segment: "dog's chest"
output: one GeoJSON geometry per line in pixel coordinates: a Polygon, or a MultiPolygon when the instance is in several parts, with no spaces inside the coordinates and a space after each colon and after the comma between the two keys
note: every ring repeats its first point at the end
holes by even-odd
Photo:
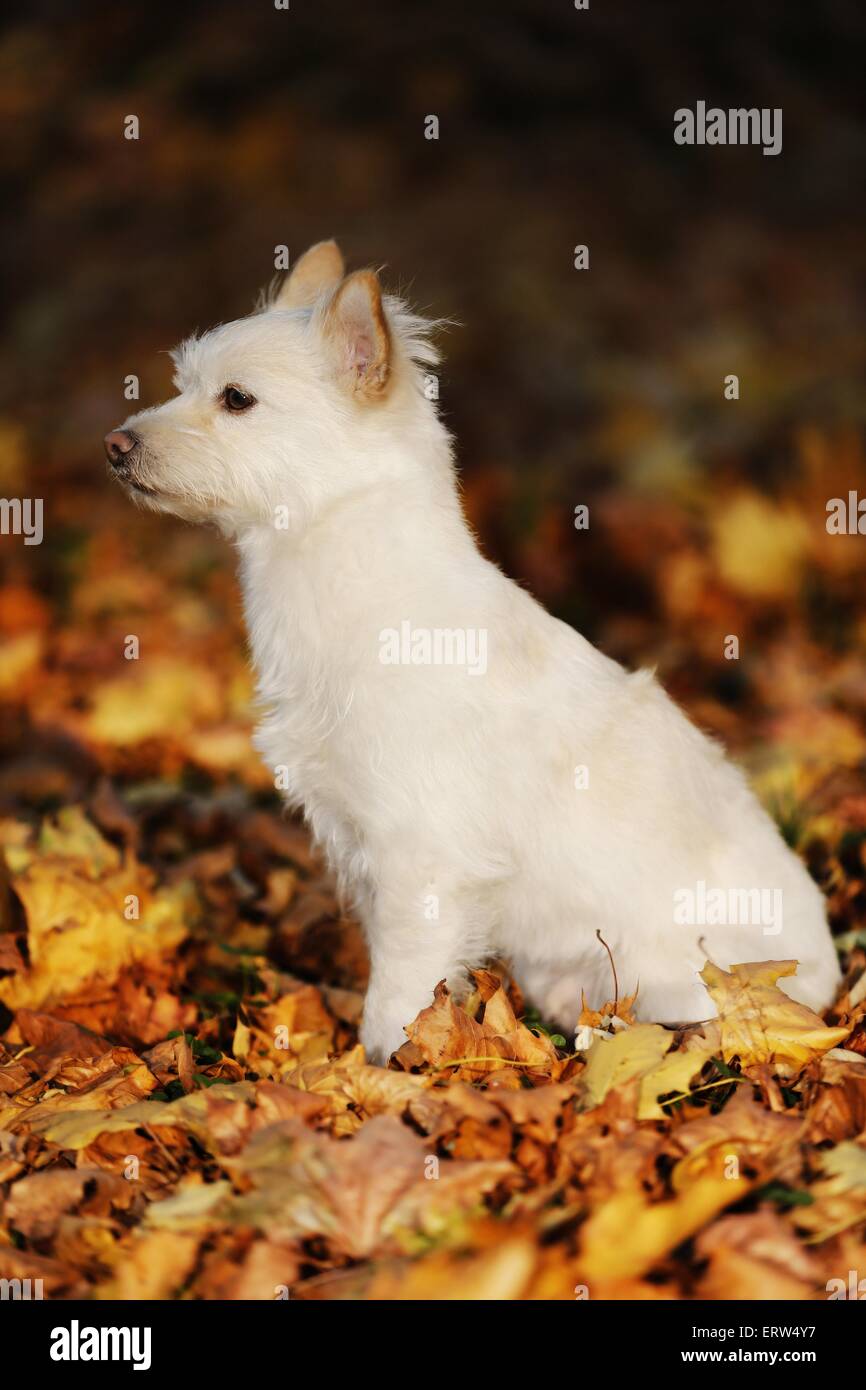
{"type": "Polygon", "coordinates": [[[345,892],[355,896],[368,872],[368,856],[363,829],[341,757],[337,753],[340,741],[339,734],[323,732],[322,726],[303,705],[278,702],[257,728],[253,741],[273,774],[275,787],[290,808],[303,812],[317,846],[321,849],[345,892]]]}
{"type": "Polygon", "coordinates": [[[243,575],[244,602],[259,705],[263,712],[253,740],[273,776],[275,788],[293,809],[302,810],[315,839],[342,883],[354,892],[366,869],[352,767],[358,746],[352,714],[352,683],[339,665],[340,636],[324,624],[316,602],[311,602],[302,577],[286,572],[275,574],[272,568],[243,575]],[[293,602],[279,601],[288,591],[293,602]]]}

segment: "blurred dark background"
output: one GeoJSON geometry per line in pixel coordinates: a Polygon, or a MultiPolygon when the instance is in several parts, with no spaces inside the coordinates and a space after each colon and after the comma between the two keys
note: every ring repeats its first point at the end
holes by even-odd
{"type": "MultiPolygon", "coordinates": [[[[816,703],[859,722],[864,679],[850,663],[863,646],[863,538],[826,536],[825,500],[863,485],[866,140],[862,116],[865,10],[853,0],[805,4],[592,3],[578,12],[569,0],[360,4],[297,0],[281,12],[269,0],[69,5],[39,0],[6,15],[0,45],[3,203],[2,258],[7,294],[0,429],[0,491],[46,497],[46,542],[37,549],[0,541],[12,590],[51,604],[53,623],[83,620],[76,586],[134,562],[189,583],[203,573],[202,601],[235,614],[229,555],[218,539],[136,514],[104,477],[100,438],[132,408],[122,397],[125,375],[140,376],[142,405],[170,394],[167,349],[192,330],[245,313],[273,272],[273,247],[285,242],[294,258],[316,239],[336,235],[353,267],[372,262],[423,311],[459,321],[445,336],[440,402],[456,440],[469,511],[486,550],[555,610],[624,661],[656,661],[667,684],[712,727],[745,744],[816,703]],[[673,112],[696,104],[784,108],[784,149],[774,158],[755,147],[680,147],[673,142],[673,112]],[[726,633],[741,635],[741,661],[723,660],[726,633]],[[726,374],[739,374],[741,400],[723,399],[726,374]],[[590,270],[573,269],[573,247],[589,245],[590,270]],[[577,504],[590,505],[590,531],[574,531],[577,504]],[[124,116],[139,117],[140,139],[123,139],[124,116]],[[439,116],[440,139],[424,139],[426,115],[439,116]]],[[[124,623],[136,586],[119,582],[89,597],[85,616],[124,623]]],[[[23,625],[20,599],[0,606],[0,627],[23,625]]]]}

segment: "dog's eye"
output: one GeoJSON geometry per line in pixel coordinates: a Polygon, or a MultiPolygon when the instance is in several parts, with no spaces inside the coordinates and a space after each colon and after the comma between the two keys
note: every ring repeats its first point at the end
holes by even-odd
{"type": "Polygon", "coordinates": [[[227,385],[222,394],[222,400],[226,409],[232,412],[240,412],[248,409],[255,404],[255,398],[238,387],[231,385],[227,385]]]}

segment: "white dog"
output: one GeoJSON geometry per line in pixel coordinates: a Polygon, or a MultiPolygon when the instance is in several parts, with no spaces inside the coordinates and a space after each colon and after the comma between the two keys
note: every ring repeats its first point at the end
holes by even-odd
{"type": "Polygon", "coordinates": [[[442,978],[459,991],[467,968],[496,951],[509,955],[519,982],[545,1018],[571,1030],[584,992],[595,1008],[612,995],[609,947],[623,993],[638,989],[639,1016],[663,1022],[704,1020],[714,1012],[697,973],[708,956],[721,966],[749,959],[796,958],[800,970],[784,987],[815,1008],[829,1004],[840,977],[821,894],[723,751],[691,725],[648,672],[628,673],[543,608],[481,555],[461,510],[450,441],[424,386],[435,359],[426,324],[381,290],[372,270],[346,275],[339,249],[329,241],[307,251],[274,299],[248,317],[186,342],[175,355],[177,397],[132,417],[105,438],[114,475],[146,506],[217,525],[237,546],[248,627],[264,715],[255,740],[292,806],[301,807],[367,934],[372,968],[361,1037],[372,1060],[385,1060],[442,978]]]}

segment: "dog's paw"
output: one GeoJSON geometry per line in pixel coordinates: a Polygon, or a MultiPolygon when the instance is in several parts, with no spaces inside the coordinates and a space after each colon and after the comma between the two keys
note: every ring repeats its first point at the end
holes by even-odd
{"type": "MultiPolygon", "coordinates": [[[[403,1022],[404,1011],[393,1006],[386,1011],[375,1009],[371,1010],[367,1005],[365,1011],[359,1034],[360,1041],[364,1047],[367,1061],[373,1065],[386,1066],[391,1055],[399,1049],[408,1039],[403,1022]]],[[[410,1008],[406,1014],[406,1022],[410,1021],[416,1014],[410,1008]]]]}

